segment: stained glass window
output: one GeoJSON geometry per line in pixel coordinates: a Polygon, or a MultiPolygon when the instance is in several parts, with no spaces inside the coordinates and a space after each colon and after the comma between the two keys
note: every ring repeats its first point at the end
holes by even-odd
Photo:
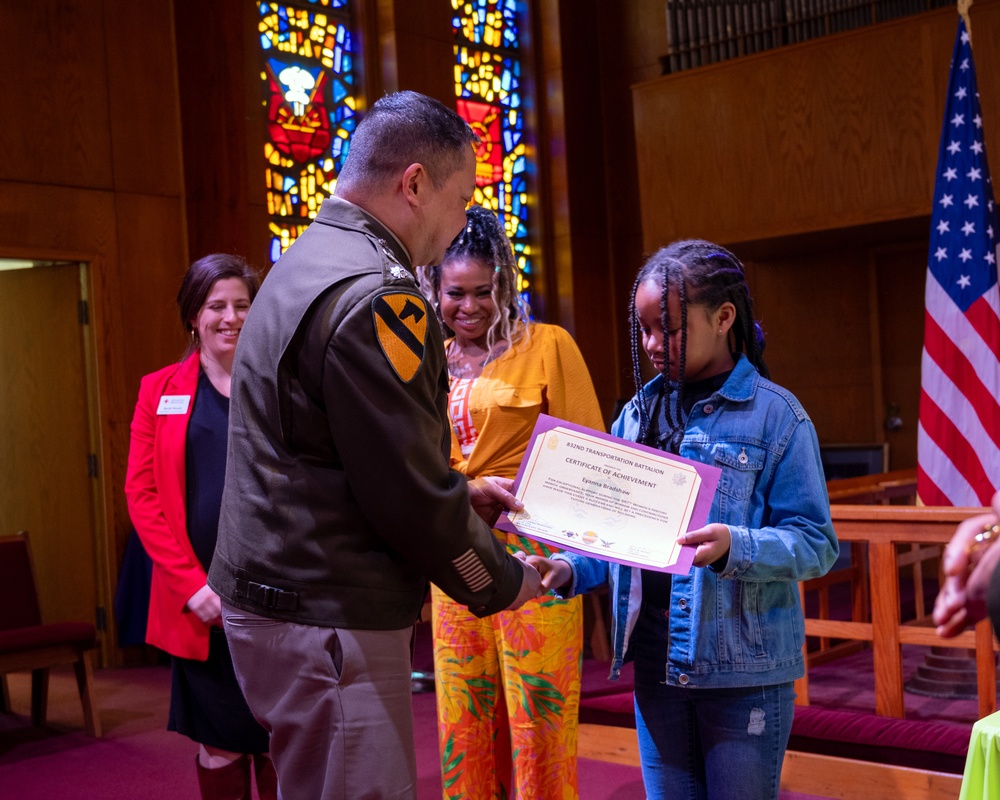
{"type": "Polygon", "coordinates": [[[535,259],[530,235],[529,174],[533,171],[532,156],[526,142],[522,75],[520,13],[518,0],[452,0],[457,110],[483,140],[477,153],[477,184],[474,201],[496,212],[502,221],[512,242],[519,269],[519,290],[530,300],[535,259]]]}
{"type": "Polygon", "coordinates": [[[323,200],[331,194],[349,148],[349,140],[357,122],[357,92],[354,69],[354,50],[348,0],[285,0],[285,2],[258,2],[266,133],[265,147],[267,204],[270,221],[270,258],[274,262],[316,215],[323,200]]]}

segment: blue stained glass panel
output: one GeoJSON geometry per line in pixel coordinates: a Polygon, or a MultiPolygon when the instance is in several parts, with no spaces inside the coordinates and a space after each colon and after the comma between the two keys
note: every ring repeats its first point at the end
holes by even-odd
{"type": "Polygon", "coordinates": [[[519,0],[451,0],[453,33],[455,37],[456,89],[458,110],[483,141],[477,153],[477,185],[473,201],[498,213],[512,242],[520,269],[519,290],[530,295],[533,253],[530,234],[532,206],[526,177],[533,173],[532,156],[525,143],[521,69],[519,0]]]}
{"type": "Polygon", "coordinates": [[[357,104],[348,0],[285,0],[285,2],[258,2],[267,138],[265,144],[265,180],[271,237],[270,255],[273,261],[310,223],[325,198],[331,195],[347,152],[346,140],[354,130],[357,104]]]}

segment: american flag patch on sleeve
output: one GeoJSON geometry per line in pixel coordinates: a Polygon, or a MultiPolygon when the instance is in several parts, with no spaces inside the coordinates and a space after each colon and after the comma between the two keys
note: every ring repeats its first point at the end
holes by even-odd
{"type": "Polygon", "coordinates": [[[492,582],[492,578],[477,553],[471,548],[451,562],[469,589],[474,592],[480,591],[492,582]]]}

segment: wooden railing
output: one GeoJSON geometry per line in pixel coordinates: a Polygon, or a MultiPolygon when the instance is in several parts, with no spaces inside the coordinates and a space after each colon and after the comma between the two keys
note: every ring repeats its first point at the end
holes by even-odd
{"type": "MultiPolygon", "coordinates": [[[[849,565],[836,567],[821,577],[800,583],[803,609],[807,609],[807,593],[817,608],[817,619],[831,619],[831,590],[844,585],[848,586],[852,621],[870,622],[870,604],[868,588],[867,554],[863,544],[844,544],[849,556],[849,565]]],[[[828,481],[827,488],[831,503],[878,504],[914,503],[916,498],[917,469],[908,469],[828,481]]],[[[923,589],[923,561],[939,558],[940,547],[924,547],[910,544],[911,552],[899,556],[899,566],[911,565],[917,617],[923,617],[927,613],[923,589]]],[[[868,645],[863,641],[851,640],[835,642],[825,636],[809,644],[807,651],[807,666],[816,666],[839,657],[855,652],[868,645]]]]}
{"type": "MultiPolygon", "coordinates": [[[[974,650],[977,669],[978,707],[980,718],[997,710],[995,643],[988,619],[951,640],[940,639],[927,618],[904,622],[901,618],[899,558],[903,547],[935,545],[942,547],[950,540],[959,522],[982,509],[878,505],[833,505],[830,509],[839,542],[851,547],[866,546],[867,560],[857,579],[866,581],[870,605],[870,618],[853,611],[851,620],[824,619],[822,614],[806,618],[805,627],[808,636],[839,640],[852,640],[870,643],[874,658],[876,713],[885,716],[902,718],[904,714],[904,694],[901,646],[905,644],[956,648],[974,650]]],[[[808,675],[797,684],[798,703],[808,704],[808,675]]]]}
{"type": "Polygon", "coordinates": [[[917,469],[902,469],[878,474],[833,480],[826,482],[830,503],[845,503],[864,504],[873,503],[888,504],[902,500],[913,501],[916,496],[917,469]]]}

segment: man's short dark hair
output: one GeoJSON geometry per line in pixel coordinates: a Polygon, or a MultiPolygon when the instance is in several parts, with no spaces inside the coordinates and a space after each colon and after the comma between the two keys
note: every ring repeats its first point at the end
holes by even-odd
{"type": "Polygon", "coordinates": [[[426,167],[434,187],[439,189],[464,162],[466,148],[479,144],[479,139],[466,122],[453,111],[437,100],[413,91],[401,91],[381,97],[367,112],[351,138],[347,158],[338,178],[338,188],[353,191],[376,189],[401,173],[414,162],[426,167]]]}

